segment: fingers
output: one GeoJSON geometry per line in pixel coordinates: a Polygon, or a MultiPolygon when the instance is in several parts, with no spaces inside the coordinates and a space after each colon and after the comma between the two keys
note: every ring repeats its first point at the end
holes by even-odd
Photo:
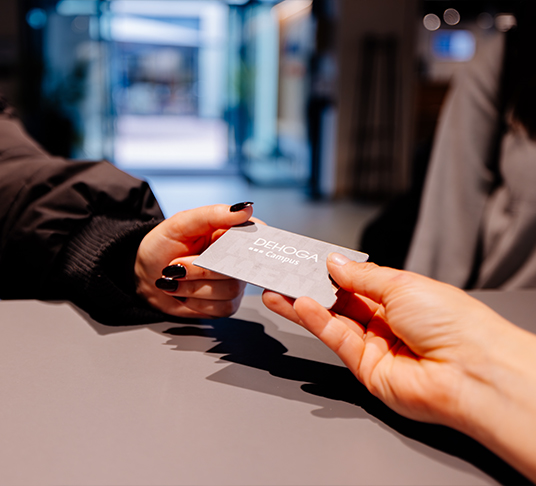
{"type": "Polygon", "coordinates": [[[338,355],[347,367],[357,376],[362,354],[364,349],[363,334],[362,328],[354,327],[355,323],[351,325],[348,319],[343,318],[339,318],[313,300],[307,297],[301,297],[294,303],[294,308],[304,327],[317,337],[338,355]]]}
{"type": "Polygon", "coordinates": [[[337,300],[335,304],[331,309],[335,313],[346,316],[353,320],[365,325],[372,319],[379,307],[379,305],[370,299],[347,291],[341,288],[337,291],[337,300]]]}
{"type": "Polygon", "coordinates": [[[233,299],[227,300],[217,300],[201,299],[193,297],[189,298],[183,297],[177,297],[161,293],[151,295],[147,299],[150,305],[164,313],[177,317],[192,318],[214,318],[227,317],[233,314],[237,311],[244,293],[240,294],[233,299]]]}
{"type": "MultiPolygon", "coordinates": [[[[265,290],[262,295],[262,299],[267,308],[285,318],[303,326],[303,323],[294,308],[295,299],[282,295],[272,291],[265,290]]],[[[364,335],[364,326],[356,323],[353,316],[350,313],[345,316],[341,315],[337,316],[340,321],[344,323],[361,337],[364,335]]],[[[367,318],[363,320],[367,322],[372,316],[367,313],[367,318]]],[[[347,296],[356,297],[351,294],[346,293],[347,296]]],[[[347,308],[351,308],[350,304],[347,308]]]]}
{"type": "MultiPolygon", "coordinates": [[[[409,272],[405,272],[386,267],[380,267],[373,263],[358,263],[350,260],[342,255],[335,253],[328,255],[327,264],[329,273],[338,284],[346,291],[359,294],[379,304],[385,304],[390,294],[400,287],[405,283],[409,283],[415,276],[409,272]]],[[[365,308],[359,311],[366,311],[365,308]]]]}
{"type": "Polygon", "coordinates": [[[180,212],[169,218],[162,223],[165,227],[166,234],[168,238],[178,241],[191,239],[206,235],[212,235],[213,232],[220,229],[227,229],[233,226],[244,223],[249,220],[253,212],[252,203],[248,202],[235,205],[230,207],[222,204],[202,207],[180,212]]]}
{"type": "Polygon", "coordinates": [[[246,286],[246,283],[212,271],[193,265],[198,255],[191,256],[174,259],[170,264],[162,270],[163,277],[156,280],[155,286],[162,291],[171,296],[212,300],[216,301],[231,300],[242,294],[246,286]]]}
{"type": "Polygon", "coordinates": [[[195,258],[213,242],[215,238],[233,226],[244,223],[250,219],[252,214],[252,203],[246,202],[232,206],[222,205],[207,206],[181,212],[162,222],[144,237],[139,246],[134,267],[136,279],[136,290],[139,296],[145,299],[149,304],[165,313],[180,317],[220,317],[230,315],[236,311],[241,300],[246,284],[214,272],[192,265],[195,258]]]}
{"type": "Polygon", "coordinates": [[[233,299],[227,300],[214,300],[191,298],[181,299],[181,302],[185,308],[192,312],[211,317],[227,317],[233,315],[238,309],[243,295],[243,291],[241,294],[233,299]]]}
{"type": "Polygon", "coordinates": [[[189,281],[183,280],[165,279],[160,279],[155,283],[159,289],[166,294],[175,297],[192,298],[216,301],[221,301],[232,300],[243,293],[247,283],[234,279],[227,278],[223,280],[193,280],[189,281]],[[162,280],[164,281],[162,286],[162,280]]]}
{"type": "Polygon", "coordinates": [[[162,269],[162,275],[186,281],[191,280],[221,280],[230,279],[230,277],[203,268],[195,265],[194,262],[199,255],[193,255],[174,259],[170,263],[166,268],[162,269]],[[185,269],[181,271],[180,266],[185,269]],[[176,273],[180,276],[175,276],[176,273]]]}

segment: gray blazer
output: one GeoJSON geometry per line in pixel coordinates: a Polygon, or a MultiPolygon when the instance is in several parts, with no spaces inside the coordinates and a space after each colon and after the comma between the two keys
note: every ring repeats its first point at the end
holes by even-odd
{"type": "Polygon", "coordinates": [[[419,218],[405,266],[409,270],[461,287],[466,288],[477,257],[475,288],[491,288],[512,289],[536,287],[536,142],[530,139],[523,128],[508,124],[500,145],[499,164],[502,181],[496,188],[494,165],[499,112],[499,88],[504,49],[504,35],[495,34],[480,42],[474,59],[457,74],[441,113],[420,208],[419,218]]]}

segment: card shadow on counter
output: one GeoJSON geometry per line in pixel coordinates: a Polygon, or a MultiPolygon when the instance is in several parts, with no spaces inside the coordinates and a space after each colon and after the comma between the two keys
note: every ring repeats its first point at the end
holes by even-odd
{"type": "Polygon", "coordinates": [[[227,367],[209,376],[210,380],[321,406],[313,414],[325,418],[366,418],[369,414],[385,425],[406,437],[468,462],[502,484],[533,484],[493,453],[471,438],[459,432],[444,426],[419,422],[403,417],[390,409],[368,391],[346,367],[293,356],[286,354],[288,350],[274,335],[280,338],[291,347],[292,342],[317,341],[311,338],[278,330],[276,325],[270,326],[270,333],[265,332],[266,326],[257,322],[228,318],[213,320],[199,320],[200,325],[186,325],[172,327],[163,332],[172,338],[166,343],[179,351],[198,351],[217,356],[221,361],[232,363],[268,373],[278,379],[273,380],[259,379],[258,374],[241,372],[227,367]],[[205,338],[216,344],[208,350],[197,340],[182,339],[188,337],[205,338]],[[282,385],[281,379],[291,381],[291,386],[282,385]],[[299,387],[295,386],[296,381],[303,384],[299,387]]]}
{"type": "MultiPolygon", "coordinates": [[[[212,381],[265,393],[318,406],[312,413],[321,418],[335,418],[362,419],[374,417],[381,426],[389,428],[408,438],[471,464],[501,484],[512,484],[521,485],[533,483],[475,440],[459,432],[444,426],[424,423],[405,418],[389,408],[367,390],[346,367],[290,355],[284,341],[291,349],[304,349],[319,344],[315,338],[281,331],[275,324],[264,318],[250,315],[251,321],[233,318],[223,318],[214,320],[196,319],[185,319],[178,322],[136,326],[107,326],[94,321],[84,312],[72,306],[98,334],[105,335],[131,331],[145,327],[168,338],[166,344],[174,350],[184,352],[201,352],[237,366],[228,366],[208,377],[212,381]],[[266,373],[275,378],[266,380],[266,373]]],[[[408,441],[408,445],[424,454],[428,452],[408,441]]]]}

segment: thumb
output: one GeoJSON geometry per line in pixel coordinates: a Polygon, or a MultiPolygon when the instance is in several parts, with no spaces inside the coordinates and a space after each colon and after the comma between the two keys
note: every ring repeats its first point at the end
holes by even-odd
{"type": "Polygon", "coordinates": [[[327,267],[331,276],[344,290],[364,296],[380,304],[385,304],[391,294],[410,278],[414,274],[386,267],[381,267],[373,263],[361,263],[355,262],[340,254],[336,253],[332,253],[328,256],[327,263],[327,267]]]}
{"type": "Polygon", "coordinates": [[[238,205],[230,206],[221,204],[201,207],[176,213],[165,221],[165,230],[169,238],[180,241],[199,237],[205,235],[211,234],[215,231],[221,229],[228,229],[233,226],[244,223],[249,220],[253,212],[252,203],[249,202],[238,205]],[[242,209],[234,211],[237,206],[242,209]]]}

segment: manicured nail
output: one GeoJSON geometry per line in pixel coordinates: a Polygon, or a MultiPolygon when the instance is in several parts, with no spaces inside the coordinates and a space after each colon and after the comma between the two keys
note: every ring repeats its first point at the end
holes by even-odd
{"type": "Polygon", "coordinates": [[[231,211],[229,212],[237,212],[242,210],[253,205],[255,203],[251,202],[240,202],[242,203],[237,203],[231,206],[229,210],[231,211]]]}
{"type": "Polygon", "coordinates": [[[252,221],[246,221],[246,222],[233,226],[236,227],[244,227],[254,225],[256,224],[252,221]]]}
{"type": "Polygon", "coordinates": [[[177,290],[179,284],[180,283],[175,280],[171,278],[165,277],[164,278],[160,278],[155,281],[155,285],[158,289],[170,292],[173,292],[177,290]]]}
{"type": "Polygon", "coordinates": [[[162,273],[164,277],[175,278],[184,278],[186,275],[186,268],[181,264],[173,264],[175,265],[170,265],[166,267],[162,270],[162,273]]]}
{"type": "Polygon", "coordinates": [[[338,253],[331,253],[328,257],[329,259],[333,264],[342,266],[351,261],[350,259],[343,255],[338,253]]]}

